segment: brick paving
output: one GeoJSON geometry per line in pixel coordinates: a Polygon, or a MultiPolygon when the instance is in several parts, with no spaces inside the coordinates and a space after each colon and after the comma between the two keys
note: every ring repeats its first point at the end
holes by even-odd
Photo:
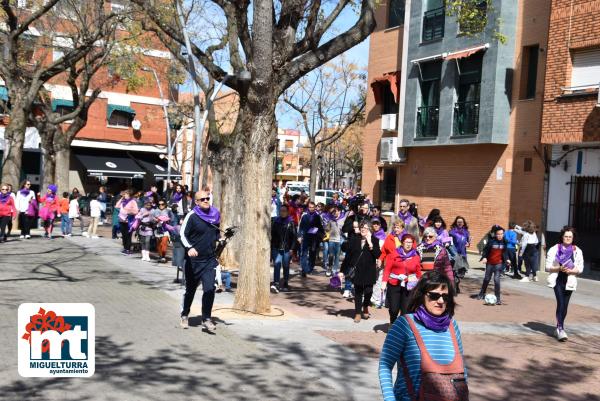
{"type": "MultiPolygon", "coordinates": [[[[0,304],[0,332],[6,340],[7,354],[0,364],[0,393],[3,399],[65,399],[146,400],[181,399],[218,400],[226,398],[268,400],[312,399],[347,400],[380,399],[377,375],[378,354],[388,329],[386,309],[372,309],[372,319],[353,324],[353,304],[328,287],[325,276],[292,277],[290,293],[272,294],[273,317],[240,314],[231,310],[233,295],[225,293],[217,295],[214,315],[218,321],[218,334],[213,336],[201,331],[198,319],[191,318],[192,329],[186,331],[177,328],[182,288],[172,282],[176,271],[168,265],[141,262],[138,258],[119,256],[120,243],[106,238],[92,240],[76,236],[70,239],[14,241],[2,245],[4,255],[0,272],[3,300],[0,304]],[[91,379],[21,379],[16,371],[16,308],[21,302],[90,302],[96,306],[97,360],[96,374],[91,379]]],[[[600,350],[597,345],[600,335],[597,300],[600,283],[583,279],[572,301],[567,322],[570,338],[567,343],[559,343],[549,336],[553,327],[554,301],[552,291],[541,282],[523,284],[507,278],[502,281],[504,307],[487,307],[467,296],[480,286],[481,270],[471,269],[458,300],[457,318],[462,331],[473,400],[599,400],[600,350]]],[[[191,312],[199,314],[199,305],[196,301],[191,312]]]]}

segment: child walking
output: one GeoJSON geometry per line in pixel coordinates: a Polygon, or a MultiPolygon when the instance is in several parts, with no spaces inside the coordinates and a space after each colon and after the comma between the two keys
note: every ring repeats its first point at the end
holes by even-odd
{"type": "Polygon", "coordinates": [[[509,256],[507,242],[504,237],[504,229],[499,226],[494,226],[494,236],[486,245],[483,251],[481,260],[486,266],[485,274],[482,286],[479,294],[473,297],[480,300],[485,298],[487,288],[493,273],[494,277],[494,288],[496,299],[496,305],[502,305],[500,286],[500,278],[505,266],[510,266],[511,262],[509,256]]]}

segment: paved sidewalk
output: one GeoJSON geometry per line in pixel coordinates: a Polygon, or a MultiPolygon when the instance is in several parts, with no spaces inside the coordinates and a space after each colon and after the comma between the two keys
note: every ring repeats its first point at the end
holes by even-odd
{"type": "MultiPolygon", "coordinates": [[[[172,268],[142,262],[135,258],[118,255],[120,246],[106,239],[92,240],[74,236],[71,240],[57,239],[50,241],[37,238],[27,241],[13,240],[1,245],[3,254],[0,272],[2,287],[2,302],[0,306],[0,333],[5,340],[4,355],[0,364],[0,398],[7,400],[41,399],[48,400],[215,400],[228,399],[269,400],[289,399],[294,400],[338,400],[355,399],[352,389],[332,388],[320,380],[320,376],[305,369],[305,365],[316,364],[321,360],[300,347],[292,347],[274,339],[269,344],[261,344],[267,337],[254,337],[250,332],[244,339],[234,331],[235,323],[227,322],[218,325],[218,335],[210,335],[201,331],[198,318],[190,318],[191,330],[178,329],[179,296],[181,289],[171,283],[175,273],[172,268]],[[17,306],[24,302],[90,302],[96,307],[96,373],[91,379],[24,379],[17,375],[16,331],[17,306]],[[295,359],[285,358],[292,353],[295,359]]],[[[338,359],[340,366],[359,366],[367,358],[338,345],[329,356],[338,359]]]]}
{"type": "MultiPolygon", "coordinates": [[[[225,400],[374,400],[381,399],[377,375],[378,355],[388,329],[387,309],[372,309],[372,318],[356,324],[352,321],[354,304],[328,288],[326,276],[292,277],[292,292],[271,295],[274,317],[240,314],[231,310],[234,295],[227,293],[217,294],[214,315],[218,321],[217,336],[201,332],[198,318],[192,318],[190,331],[178,329],[178,314],[183,288],[172,282],[176,271],[169,265],[141,262],[139,256],[127,257],[120,255],[120,242],[104,238],[96,240],[76,236],[69,239],[13,241],[0,245],[4,254],[0,271],[2,301],[0,305],[0,333],[5,339],[7,353],[0,363],[0,398],[11,400],[38,398],[46,400],[225,400]],[[16,370],[16,309],[21,302],[90,302],[96,306],[97,356],[96,374],[91,379],[21,379],[16,370]]],[[[600,353],[596,344],[600,341],[600,322],[597,303],[600,283],[581,279],[577,293],[573,296],[568,318],[569,343],[558,343],[551,336],[555,303],[552,290],[542,283],[519,283],[508,278],[502,280],[503,307],[487,307],[467,296],[479,289],[482,273],[476,258],[472,258],[470,271],[458,300],[457,317],[462,332],[473,400],[600,401],[600,353]]],[[[201,312],[198,295],[191,315],[201,312]]]]}

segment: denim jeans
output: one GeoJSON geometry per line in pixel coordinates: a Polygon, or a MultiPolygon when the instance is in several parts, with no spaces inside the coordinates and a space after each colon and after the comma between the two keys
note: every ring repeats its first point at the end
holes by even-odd
{"type": "Polygon", "coordinates": [[[68,215],[68,214],[63,213],[61,216],[61,231],[64,235],[73,233],[72,232],[72,227],[71,220],[68,215]]]}
{"type": "Polygon", "coordinates": [[[317,238],[313,235],[306,235],[303,239],[301,246],[300,264],[304,273],[309,273],[313,271],[315,266],[316,255],[318,248],[318,244],[315,244],[317,238]]]}
{"type": "Polygon", "coordinates": [[[329,243],[328,241],[324,241],[322,242],[323,252],[323,265],[322,265],[324,269],[327,269],[329,265],[329,243]]]}
{"type": "Polygon", "coordinates": [[[523,253],[523,259],[525,264],[526,270],[526,275],[535,277],[538,269],[539,257],[539,251],[535,245],[528,244],[523,253]]]}
{"type": "Polygon", "coordinates": [[[497,265],[486,264],[486,268],[483,283],[481,288],[480,295],[485,296],[486,291],[489,283],[493,273],[494,277],[494,288],[495,296],[499,302],[501,296],[500,287],[500,277],[502,272],[504,268],[504,264],[495,264],[497,265]]]}
{"type": "Polygon", "coordinates": [[[336,273],[339,271],[341,244],[338,242],[329,242],[328,250],[329,256],[330,254],[333,258],[333,272],[336,273]]]}
{"type": "Polygon", "coordinates": [[[284,283],[286,286],[289,280],[289,275],[291,255],[291,251],[280,250],[274,249],[276,250],[272,250],[272,258],[274,262],[274,278],[273,282],[277,285],[279,285],[280,279],[281,268],[283,265],[284,283]]]}
{"type": "Polygon", "coordinates": [[[231,289],[231,273],[228,271],[221,271],[221,280],[224,284],[225,285],[225,289],[231,289]]]}
{"type": "Polygon", "coordinates": [[[571,295],[573,291],[566,290],[567,274],[561,271],[558,275],[554,289],[557,305],[556,312],[557,326],[560,330],[564,328],[564,321],[567,315],[568,307],[571,295]]]}

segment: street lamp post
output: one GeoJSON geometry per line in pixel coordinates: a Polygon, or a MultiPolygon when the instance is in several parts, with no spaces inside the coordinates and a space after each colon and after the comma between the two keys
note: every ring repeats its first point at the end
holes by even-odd
{"type": "Polygon", "coordinates": [[[163,185],[163,191],[167,190],[168,184],[171,180],[171,167],[172,153],[173,149],[171,143],[171,135],[169,119],[168,117],[167,102],[165,102],[162,89],[158,75],[155,69],[147,66],[142,68],[143,71],[152,72],[158,88],[163,110],[166,125],[167,141],[167,177],[166,181],[163,185]]]}

